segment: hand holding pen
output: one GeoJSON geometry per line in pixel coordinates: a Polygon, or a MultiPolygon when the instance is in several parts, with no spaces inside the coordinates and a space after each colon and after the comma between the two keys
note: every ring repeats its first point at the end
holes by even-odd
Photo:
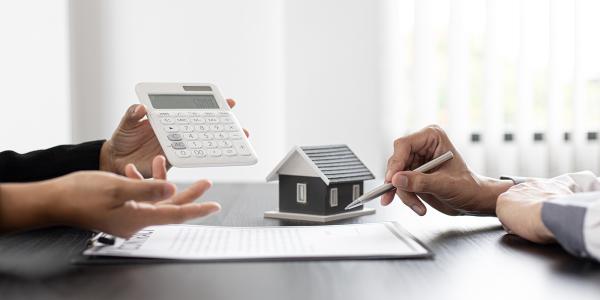
{"type": "MultiPolygon", "coordinates": [[[[385,183],[366,193],[348,205],[345,209],[348,210],[368,202],[386,193],[394,190],[396,188],[390,183],[385,183]]],[[[447,161],[453,158],[453,154],[451,150],[445,153],[426,163],[414,170],[416,172],[420,172],[424,173],[438,167],[447,161]]]]}
{"type": "Polygon", "coordinates": [[[392,184],[397,189],[386,192],[381,199],[381,204],[385,206],[391,203],[396,195],[418,215],[425,215],[427,209],[423,202],[448,215],[495,215],[496,202],[499,195],[512,186],[512,182],[494,179],[479,175],[470,170],[460,154],[443,130],[437,126],[430,126],[413,134],[397,139],[394,143],[394,152],[388,161],[385,181],[392,184]],[[417,172],[416,168],[448,151],[453,152],[453,158],[428,173],[417,172]]]}

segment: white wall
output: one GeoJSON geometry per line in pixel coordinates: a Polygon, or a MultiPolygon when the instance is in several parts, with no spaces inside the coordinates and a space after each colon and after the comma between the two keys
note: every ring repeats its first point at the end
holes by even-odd
{"type": "Polygon", "coordinates": [[[0,139],[0,151],[11,150],[23,152],[69,142],[70,137],[68,83],[67,4],[65,0],[5,0],[0,2],[0,139]]]}
{"type": "Polygon", "coordinates": [[[381,24],[379,7],[382,1],[342,0],[306,0],[304,1],[287,1],[285,8],[285,59],[286,83],[285,87],[286,113],[286,149],[296,145],[348,144],[376,175],[381,174],[383,161],[382,140],[383,133],[380,118],[383,112],[380,88],[381,24]]]}

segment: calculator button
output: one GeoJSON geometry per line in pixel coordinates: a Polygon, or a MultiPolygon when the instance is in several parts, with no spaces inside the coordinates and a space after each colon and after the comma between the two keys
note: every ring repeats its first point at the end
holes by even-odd
{"type": "Polygon", "coordinates": [[[237,131],[237,127],[233,124],[228,124],[224,126],[224,130],[227,131],[237,131]]]}
{"type": "Polygon", "coordinates": [[[212,117],[216,116],[216,114],[212,112],[206,112],[202,113],[202,116],[205,117],[212,117]]]}
{"type": "Polygon", "coordinates": [[[170,117],[174,116],[174,114],[167,112],[161,112],[157,114],[161,117],[170,117]]]}
{"type": "Polygon", "coordinates": [[[221,150],[217,149],[209,149],[208,151],[209,155],[214,157],[218,157],[222,156],[222,154],[221,150]]]}
{"type": "Polygon", "coordinates": [[[221,116],[228,116],[231,115],[227,112],[219,112],[218,115],[221,116]]]}
{"type": "Polygon", "coordinates": [[[236,155],[236,151],[234,149],[230,148],[225,148],[227,149],[222,149],[223,154],[227,156],[234,156],[236,155]]]}
{"type": "Polygon", "coordinates": [[[223,140],[222,141],[218,141],[218,143],[219,147],[224,148],[231,148],[233,144],[232,143],[231,141],[223,140]]]}
{"type": "Polygon", "coordinates": [[[196,141],[191,141],[187,143],[188,147],[188,148],[195,149],[202,148],[202,142],[196,141]]]}
{"type": "Polygon", "coordinates": [[[192,150],[192,154],[196,157],[205,157],[207,154],[205,150],[199,149],[197,150],[192,150]]]}
{"type": "Polygon", "coordinates": [[[233,132],[229,134],[229,137],[232,139],[237,140],[235,139],[240,139],[242,138],[241,133],[237,132],[233,132]]]}
{"type": "Polygon", "coordinates": [[[178,126],[171,125],[169,126],[165,126],[164,129],[166,132],[177,132],[179,131],[177,127],[178,126]]]}
{"type": "Polygon", "coordinates": [[[182,140],[182,136],[181,135],[176,133],[171,133],[173,134],[168,134],[167,136],[170,141],[180,141],[182,140]]]}
{"type": "Polygon", "coordinates": [[[224,126],[220,124],[215,124],[217,125],[210,125],[210,129],[213,131],[223,131],[224,126]]]}
{"type": "Polygon", "coordinates": [[[202,124],[206,122],[204,118],[198,117],[194,117],[190,118],[191,123],[198,124],[202,124]]]}
{"type": "Polygon", "coordinates": [[[189,150],[178,150],[176,151],[175,151],[177,155],[178,156],[182,158],[185,158],[190,157],[191,154],[189,150]]]}
{"type": "Polygon", "coordinates": [[[207,117],[206,120],[209,123],[219,123],[219,118],[215,117],[207,117]]]}
{"type": "Polygon", "coordinates": [[[187,124],[189,123],[189,119],[185,117],[178,117],[175,119],[178,124],[187,124]]]}
{"type": "Polygon", "coordinates": [[[184,142],[172,142],[171,145],[173,149],[186,149],[186,146],[184,142]]]}
{"type": "Polygon", "coordinates": [[[190,125],[181,125],[180,128],[181,131],[186,132],[193,132],[194,130],[194,126],[190,125]]]}
{"type": "Polygon", "coordinates": [[[195,133],[185,133],[183,136],[186,138],[184,139],[191,140],[196,140],[198,139],[198,135],[195,133]]]}
{"type": "Polygon", "coordinates": [[[195,128],[195,130],[201,132],[205,132],[210,130],[210,127],[207,125],[196,125],[195,128]]]}
{"type": "Polygon", "coordinates": [[[185,112],[179,112],[175,114],[179,117],[187,117],[187,113],[185,112]]]}
{"type": "Polygon", "coordinates": [[[199,134],[199,137],[204,140],[212,140],[214,138],[213,134],[209,133],[203,133],[199,134]]]}
{"type": "Polygon", "coordinates": [[[218,132],[214,134],[215,139],[217,139],[221,140],[226,139],[228,138],[228,134],[226,133],[220,132],[218,132]]]}
{"type": "Polygon", "coordinates": [[[203,146],[206,148],[215,148],[217,147],[217,143],[214,141],[203,141],[203,146]]]}
{"type": "Polygon", "coordinates": [[[251,154],[250,151],[245,143],[241,141],[235,141],[234,144],[235,148],[240,155],[242,155],[247,156],[251,154]]]}
{"type": "Polygon", "coordinates": [[[169,117],[165,117],[160,119],[161,123],[166,125],[170,124],[174,124],[174,122],[175,122],[173,118],[169,117]]]}

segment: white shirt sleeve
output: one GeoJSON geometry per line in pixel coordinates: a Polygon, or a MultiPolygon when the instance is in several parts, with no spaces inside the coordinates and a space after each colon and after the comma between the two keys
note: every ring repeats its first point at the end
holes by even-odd
{"type": "Polygon", "coordinates": [[[569,189],[576,194],[554,198],[544,203],[542,209],[542,220],[547,228],[552,232],[559,243],[568,251],[574,255],[581,257],[589,257],[600,261],[600,181],[591,171],[581,172],[562,175],[552,179],[558,183],[567,185],[569,189]]]}

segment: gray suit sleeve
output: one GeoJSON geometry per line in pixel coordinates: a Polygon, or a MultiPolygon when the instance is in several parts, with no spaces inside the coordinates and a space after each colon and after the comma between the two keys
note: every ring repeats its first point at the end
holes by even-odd
{"type": "Polygon", "coordinates": [[[560,197],[552,199],[544,203],[542,207],[542,220],[544,224],[554,235],[557,240],[567,251],[576,256],[600,260],[600,192],[589,192],[587,193],[578,193],[564,197],[560,197]]]}

